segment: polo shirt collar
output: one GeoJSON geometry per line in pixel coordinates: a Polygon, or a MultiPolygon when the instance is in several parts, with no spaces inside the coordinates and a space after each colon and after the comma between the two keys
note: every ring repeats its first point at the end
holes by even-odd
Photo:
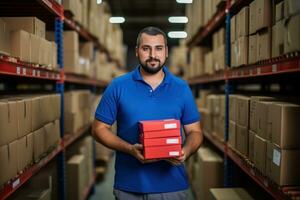
{"type": "MultiPolygon", "coordinates": [[[[172,74],[169,71],[166,66],[163,67],[163,71],[165,74],[164,79],[162,83],[163,84],[171,83],[170,82],[172,78],[172,74]]],[[[132,75],[134,80],[139,81],[144,81],[142,76],[140,70],[141,67],[139,65],[138,68],[137,66],[135,70],[134,70],[132,75]]]]}

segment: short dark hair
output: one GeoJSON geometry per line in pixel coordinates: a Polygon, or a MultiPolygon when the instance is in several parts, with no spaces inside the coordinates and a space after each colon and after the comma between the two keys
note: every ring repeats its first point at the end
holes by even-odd
{"type": "Polygon", "coordinates": [[[149,26],[144,28],[139,32],[136,43],[136,47],[139,47],[140,43],[141,35],[144,33],[148,35],[156,36],[157,35],[161,35],[163,36],[165,41],[165,45],[167,46],[167,38],[165,33],[159,28],[153,26],[149,26]]]}

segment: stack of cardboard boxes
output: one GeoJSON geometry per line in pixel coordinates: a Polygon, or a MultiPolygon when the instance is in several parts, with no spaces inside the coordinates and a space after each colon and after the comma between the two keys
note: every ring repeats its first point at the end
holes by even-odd
{"type": "Polygon", "coordinates": [[[2,17],[0,20],[0,53],[6,54],[11,56],[16,57],[22,61],[41,65],[50,69],[57,69],[57,47],[55,42],[51,42],[45,39],[45,23],[35,17],[2,17]]]}
{"type": "Polygon", "coordinates": [[[60,115],[60,95],[54,95],[32,96],[22,96],[5,98],[0,100],[0,108],[1,112],[0,123],[1,128],[0,133],[0,160],[3,161],[0,167],[0,186],[8,181],[15,176],[29,165],[35,161],[37,161],[46,153],[58,144],[60,137],[59,121],[60,115]]]}
{"type": "Polygon", "coordinates": [[[66,134],[74,134],[81,128],[90,124],[91,102],[91,95],[89,90],[75,90],[77,91],[73,91],[65,92],[64,97],[64,114],[65,130],[64,130],[66,134]]]}
{"type": "Polygon", "coordinates": [[[140,126],[141,136],[140,134],[141,145],[142,143],[144,148],[143,150],[145,159],[165,158],[172,157],[177,157],[181,156],[181,145],[180,122],[177,120],[155,120],[153,121],[140,121],[140,126]]]}
{"type": "Polygon", "coordinates": [[[230,147],[238,151],[253,162],[255,167],[263,174],[267,176],[280,186],[289,185],[295,185],[299,184],[300,176],[296,168],[300,166],[296,157],[300,155],[300,144],[296,138],[298,125],[296,121],[300,113],[300,106],[297,104],[288,102],[298,102],[297,99],[288,99],[280,97],[253,96],[249,97],[238,95],[230,96],[230,107],[229,142],[230,147]]]}
{"type": "Polygon", "coordinates": [[[109,19],[111,15],[109,6],[105,1],[98,5],[96,1],[76,0],[67,0],[63,1],[64,9],[69,12],[73,15],[73,19],[87,29],[91,33],[98,38],[100,42],[109,52],[112,56],[120,61],[121,65],[124,65],[124,57],[123,38],[123,34],[122,30],[118,24],[113,24],[109,23],[109,19]]]}
{"type": "Polygon", "coordinates": [[[87,136],[73,145],[67,152],[68,161],[67,162],[67,199],[84,199],[84,193],[85,188],[89,186],[94,180],[94,167],[93,144],[93,137],[87,136]]]}

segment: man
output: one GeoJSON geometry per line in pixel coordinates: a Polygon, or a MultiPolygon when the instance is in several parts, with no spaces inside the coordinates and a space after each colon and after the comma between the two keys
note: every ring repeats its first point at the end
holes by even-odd
{"type": "Polygon", "coordinates": [[[202,135],[200,125],[200,116],[198,111],[192,94],[187,83],[171,74],[164,65],[168,55],[167,39],[165,33],[156,27],[146,27],[139,34],[137,39],[136,54],[140,64],[134,71],[113,80],[104,93],[95,114],[95,120],[93,124],[93,136],[97,141],[110,148],[116,151],[114,194],[117,200],[167,199],[178,200],[186,199],[186,191],[188,188],[188,182],[183,163],[186,159],[199,148],[202,142],[202,135]],[[150,160],[145,160],[142,153],[143,146],[139,142],[139,131],[138,122],[144,120],[149,120],[172,119],[179,119],[184,129],[186,137],[182,150],[182,156],[170,159],[150,160]],[[117,135],[113,134],[110,130],[111,125],[117,120],[117,135]]]}

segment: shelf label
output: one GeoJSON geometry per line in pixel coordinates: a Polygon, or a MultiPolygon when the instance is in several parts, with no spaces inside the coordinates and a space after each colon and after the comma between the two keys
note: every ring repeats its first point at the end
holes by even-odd
{"type": "Polygon", "coordinates": [[[26,75],[26,68],[24,68],[22,69],[23,75],[26,75]]]}
{"type": "Polygon", "coordinates": [[[21,73],[21,71],[20,67],[17,66],[16,69],[16,73],[19,74],[21,73]]]}
{"type": "Polygon", "coordinates": [[[272,66],[272,70],[273,74],[275,72],[277,72],[277,64],[273,64],[272,66]]]}
{"type": "Polygon", "coordinates": [[[37,70],[33,69],[32,74],[32,76],[36,76],[36,71],[37,70]]]}
{"type": "Polygon", "coordinates": [[[40,70],[37,70],[37,77],[40,77],[40,70]]]}
{"type": "Polygon", "coordinates": [[[257,68],[257,74],[261,74],[261,68],[259,68],[261,67],[257,68]]]}
{"type": "Polygon", "coordinates": [[[278,166],[280,166],[281,154],[278,150],[274,149],[273,154],[273,163],[277,165],[278,166]]]}
{"type": "Polygon", "coordinates": [[[49,78],[49,72],[46,72],[46,78],[49,78]]]}
{"type": "Polygon", "coordinates": [[[13,188],[17,187],[20,183],[20,179],[19,178],[12,183],[12,188],[13,188]]]}

